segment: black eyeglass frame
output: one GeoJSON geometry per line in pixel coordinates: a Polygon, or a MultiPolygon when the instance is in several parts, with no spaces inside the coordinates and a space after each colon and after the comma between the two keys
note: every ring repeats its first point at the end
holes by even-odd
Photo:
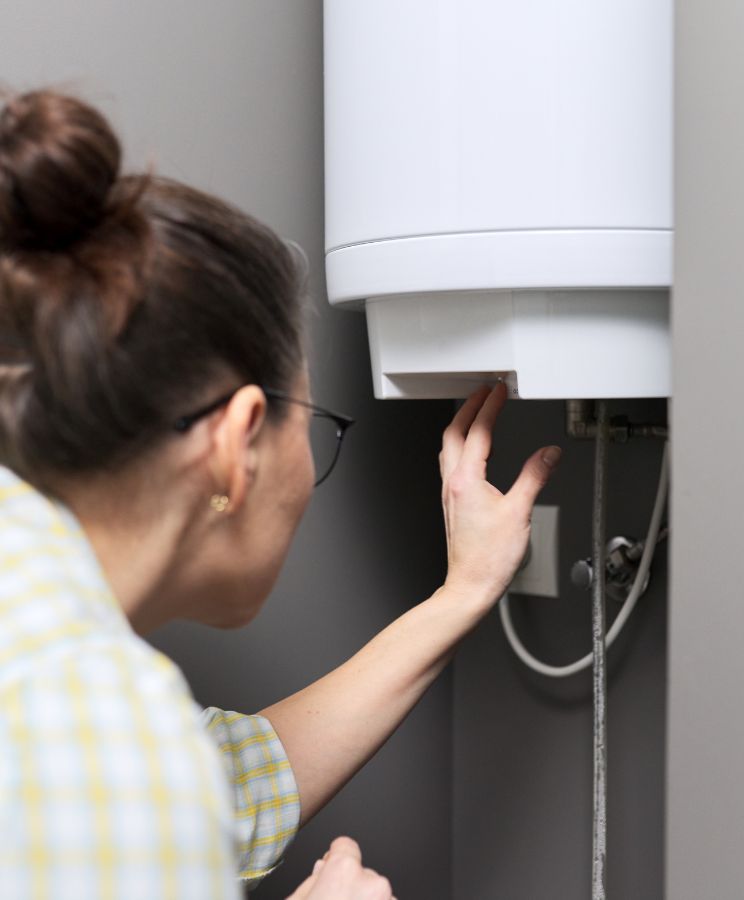
{"type": "MultiPolygon", "coordinates": [[[[310,402],[292,397],[283,392],[268,388],[260,387],[267,398],[296,404],[308,409],[316,416],[330,419],[336,424],[337,430],[336,434],[337,440],[332,462],[326,472],[315,482],[314,487],[319,486],[328,478],[335,467],[340,454],[341,446],[345,434],[349,427],[356,421],[350,417],[340,413],[333,412],[310,402]]],[[[172,427],[176,432],[183,433],[187,432],[195,423],[228,403],[243,386],[243,384],[192,413],[184,415],[178,418],[172,427]]]]}

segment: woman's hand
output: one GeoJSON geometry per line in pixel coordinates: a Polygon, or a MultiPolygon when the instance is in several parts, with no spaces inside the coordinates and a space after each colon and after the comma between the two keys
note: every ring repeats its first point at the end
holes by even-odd
{"type": "Polygon", "coordinates": [[[362,868],[360,847],[351,838],[341,837],[334,840],[324,858],[316,863],[312,874],[287,900],[394,900],[389,881],[370,869],[362,868]]]}
{"type": "Polygon", "coordinates": [[[503,494],[486,480],[486,468],[492,445],[492,432],[498,415],[506,400],[506,387],[501,383],[492,390],[485,387],[473,394],[460,409],[444,433],[440,460],[444,514],[448,551],[448,573],[445,586],[463,597],[472,598],[484,612],[499,599],[509,585],[528,548],[531,514],[536,498],[558,463],[561,451],[558,447],[547,447],[538,451],[527,460],[520,475],[508,493],[503,494]]]}

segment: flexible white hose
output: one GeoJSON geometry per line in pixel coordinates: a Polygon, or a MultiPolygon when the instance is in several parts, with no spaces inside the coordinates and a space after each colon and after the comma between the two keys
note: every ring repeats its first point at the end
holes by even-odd
{"type": "MultiPolygon", "coordinates": [[[[669,444],[665,442],[657,493],[645,543],[635,580],[628,596],[607,635],[606,648],[611,646],[629,618],[639,598],[648,575],[656,548],[667,496],[669,477],[669,444]]],[[[566,677],[579,672],[591,666],[593,659],[593,652],[588,654],[574,663],[562,666],[554,666],[543,663],[531,654],[525,647],[517,635],[512,622],[509,606],[509,595],[505,594],[499,604],[500,617],[507,638],[516,655],[530,668],[539,673],[551,677],[566,677]]]]}

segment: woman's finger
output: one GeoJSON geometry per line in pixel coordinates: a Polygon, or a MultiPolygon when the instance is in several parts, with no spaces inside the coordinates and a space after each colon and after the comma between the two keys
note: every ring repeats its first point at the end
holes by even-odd
{"type": "Polygon", "coordinates": [[[361,850],[357,842],[350,838],[345,836],[341,836],[333,840],[327,853],[325,858],[329,859],[335,856],[350,856],[360,863],[362,859],[361,850]]]}
{"type": "Polygon", "coordinates": [[[533,506],[540,492],[547,482],[554,470],[559,464],[562,452],[558,446],[549,446],[536,451],[525,463],[520,474],[506,495],[515,498],[524,509],[525,515],[528,519],[533,506]]]}
{"type": "Polygon", "coordinates": [[[389,879],[370,869],[364,869],[362,873],[367,889],[364,893],[364,897],[374,898],[374,900],[392,900],[392,888],[389,879]]]}
{"type": "Polygon", "coordinates": [[[452,420],[451,424],[456,431],[465,437],[478,412],[493,389],[487,385],[483,385],[470,394],[466,400],[456,413],[452,420]]]}
{"type": "Polygon", "coordinates": [[[468,432],[476,417],[489,395],[491,391],[486,385],[471,394],[455,415],[443,433],[442,446],[442,451],[440,455],[440,467],[443,480],[447,478],[459,461],[468,432]]]}
{"type": "Polygon", "coordinates": [[[477,414],[467,434],[461,456],[460,465],[480,478],[485,476],[485,469],[492,445],[492,435],[498,416],[506,401],[507,395],[506,386],[500,382],[489,394],[477,414]]]}

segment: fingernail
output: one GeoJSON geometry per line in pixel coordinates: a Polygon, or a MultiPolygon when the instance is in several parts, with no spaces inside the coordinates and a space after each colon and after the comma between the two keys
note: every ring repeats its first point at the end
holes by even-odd
{"type": "Polygon", "coordinates": [[[557,446],[552,446],[545,449],[542,458],[546,465],[552,468],[556,467],[560,461],[562,454],[562,449],[557,446]]]}

